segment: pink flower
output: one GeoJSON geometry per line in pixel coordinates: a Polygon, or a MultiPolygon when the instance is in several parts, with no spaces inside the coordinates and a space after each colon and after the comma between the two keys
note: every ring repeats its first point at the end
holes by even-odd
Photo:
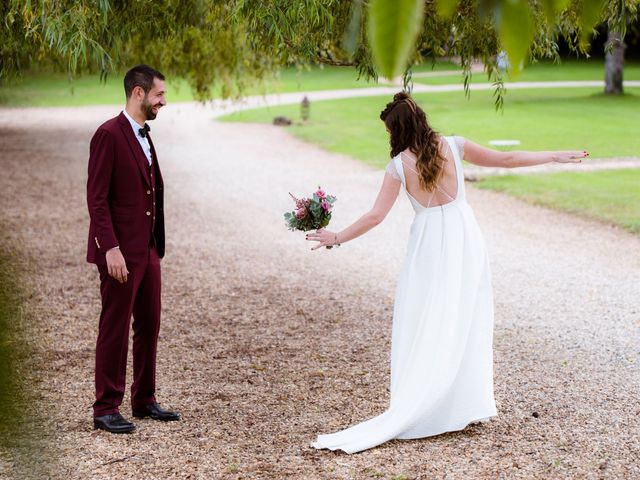
{"type": "Polygon", "coordinates": [[[323,209],[327,212],[328,212],[330,208],[330,204],[325,200],[322,200],[321,205],[323,209]]]}
{"type": "Polygon", "coordinates": [[[295,213],[296,218],[301,219],[302,219],[305,217],[307,213],[306,208],[302,207],[298,209],[297,209],[295,213]]]}
{"type": "Polygon", "coordinates": [[[319,188],[315,193],[316,194],[318,198],[322,199],[326,198],[326,194],[323,190],[319,188]]]}

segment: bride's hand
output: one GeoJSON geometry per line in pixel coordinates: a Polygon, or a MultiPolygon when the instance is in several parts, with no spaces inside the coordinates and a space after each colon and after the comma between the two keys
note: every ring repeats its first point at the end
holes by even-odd
{"type": "Polygon", "coordinates": [[[580,163],[582,158],[589,156],[589,153],[585,151],[559,151],[555,153],[554,158],[554,162],[561,163],[580,163]]]}
{"type": "Polygon", "coordinates": [[[322,247],[330,247],[336,244],[336,234],[337,233],[322,229],[320,229],[313,232],[309,233],[305,236],[307,241],[315,241],[320,243],[312,247],[312,251],[322,247]]]}

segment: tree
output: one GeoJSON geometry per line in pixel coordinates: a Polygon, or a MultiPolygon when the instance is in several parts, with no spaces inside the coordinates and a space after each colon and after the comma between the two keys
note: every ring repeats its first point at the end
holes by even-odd
{"type": "Polygon", "coordinates": [[[496,65],[497,53],[506,51],[515,74],[526,60],[558,57],[556,39],[562,34],[576,51],[586,52],[593,26],[603,20],[621,29],[626,26],[626,17],[637,14],[637,0],[569,0],[195,0],[39,0],[5,0],[0,6],[0,12],[5,20],[1,27],[0,80],[32,68],[46,68],[68,71],[71,76],[87,71],[100,71],[104,76],[142,61],[152,64],[169,75],[186,77],[200,100],[210,98],[212,83],[222,84],[224,96],[238,94],[249,84],[271,75],[284,65],[330,64],[352,66],[364,77],[393,76],[403,72],[408,82],[412,63],[447,53],[461,58],[467,85],[473,58],[480,58],[487,66],[488,77],[497,85],[499,105],[502,98],[502,76],[496,65]],[[613,3],[621,1],[634,8],[618,8],[613,3]]]}
{"type": "Polygon", "coordinates": [[[626,47],[620,33],[609,29],[607,43],[607,48],[605,54],[605,88],[604,90],[606,94],[623,94],[623,77],[624,51],[626,47]]]}
{"type": "Polygon", "coordinates": [[[605,51],[605,87],[604,92],[607,94],[623,94],[623,77],[624,53],[626,46],[624,41],[625,35],[628,25],[636,19],[638,14],[638,0],[623,0],[616,2],[612,2],[608,4],[609,9],[608,36],[605,51]]]}

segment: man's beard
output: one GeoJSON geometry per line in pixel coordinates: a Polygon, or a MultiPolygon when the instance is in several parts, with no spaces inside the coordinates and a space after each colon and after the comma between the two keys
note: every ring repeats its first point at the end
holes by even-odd
{"type": "Polygon", "coordinates": [[[141,106],[142,111],[144,114],[146,118],[146,120],[154,120],[158,114],[153,112],[153,110],[154,106],[145,98],[141,106]]]}

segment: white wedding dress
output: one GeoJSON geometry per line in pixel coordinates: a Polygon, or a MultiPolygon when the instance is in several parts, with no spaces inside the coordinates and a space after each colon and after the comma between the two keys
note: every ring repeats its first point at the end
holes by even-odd
{"type": "Polygon", "coordinates": [[[391,362],[390,407],[381,415],[336,433],[319,436],[311,446],[353,453],[368,449],[392,439],[415,439],[463,429],[470,423],[484,420],[496,415],[493,387],[493,297],[489,264],[484,240],[471,208],[465,198],[462,164],[464,141],[461,137],[444,137],[454,160],[457,192],[441,205],[430,206],[433,194],[425,207],[407,190],[407,176],[417,174],[402,153],[392,159],[386,171],[401,181],[415,211],[406,256],[397,285],[393,318],[391,362]]]}

